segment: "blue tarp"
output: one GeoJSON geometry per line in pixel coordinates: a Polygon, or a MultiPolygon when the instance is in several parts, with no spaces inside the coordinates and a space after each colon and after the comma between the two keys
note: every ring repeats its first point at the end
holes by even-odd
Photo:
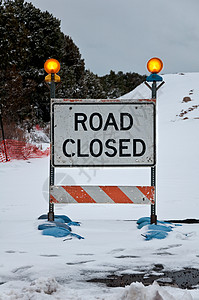
{"type": "Polygon", "coordinates": [[[171,232],[175,226],[179,226],[179,224],[177,225],[173,224],[169,222],[159,221],[157,221],[157,225],[155,224],[150,224],[150,217],[143,217],[137,220],[137,225],[138,229],[140,229],[144,227],[146,227],[146,233],[143,233],[142,236],[144,236],[145,240],[158,239],[163,239],[167,237],[168,236],[168,232],[171,232]]]}
{"type": "Polygon", "coordinates": [[[141,235],[145,237],[145,240],[150,240],[155,238],[156,239],[163,239],[167,237],[168,235],[169,234],[165,231],[159,231],[155,230],[153,231],[149,231],[145,234],[143,234],[141,235]]]}
{"type": "Polygon", "coordinates": [[[56,215],[54,216],[54,220],[53,222],[47,221],[48,217],[46,214],[44,215],[42,215],[37,219],[42,220],[46,220],[45,223],[38,225],[38,230],[40,230],[42,231],[42,235],[44,235],[56,237],[67,237],[65,236],[75,237],[79,239],[84,239],[83,237],[77,234],[75,234],[71,232],[72,230],[70,226],[74,225],[76,226],[80,226],[80,223],[78,222],[74,222],[68,217],[64,215],[56,215]]]}
{"type": "MultiPolygon", "coordinates": [[[[80,222],[75,222],[71,220],[68,216],[64,215],[54,215],[54,221],[65,223],[66,223],[70,226],[80,226],[80,222]]],[[[48,215],[46,214],[44,214],[42,215],[37,219],[48,219],[48,215]]]]}
{"type": "Polygon", "coordinates": [[[67,224],[58,222],[47,222],[42,224],[41,224],[38,226],[38,230],[42,230],[54,227],[59,227],[64,228],[70,231],[71,231],[70,225],[69,227],[67,224]]]}
{"type": "Polygon", "coordinates": [[[79,235],[72,233],[67,229],[66,228],[58,227],[50,227],[45,229],[44,229],[42,233],[44,235],[56,237],[64,237],[68,236],[75,237],[79,239],[85,239],[79,235]]]}

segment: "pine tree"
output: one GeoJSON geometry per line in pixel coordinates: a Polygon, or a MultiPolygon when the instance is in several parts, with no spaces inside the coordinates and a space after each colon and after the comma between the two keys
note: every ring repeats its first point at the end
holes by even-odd
{"type": "Polygon", "coordinates": [[[144,81],[146,77],[135,73],[127,73],[110,71],[110,74],[100,77],[94,74],[89,70],[85,70],[85,65],[80,53],[79,49],[74,43],[71,37],[65,35],[61,32],[60,25],[60,21],[48,12],[44,12],[34,7],[32,3],[27,3],[23,0],[0,0],[0,100],[2,104],[4,118],[9,122],[14,122],[20,124],[24,122],[24,120],[32,126],[36,123],[41,121],[46,122],[50,120],[50,102],[49,90],[44,82],[45,72],[43,67],[45,62],[48,58],[55,58],[60,61],[61,67],[59,74],[61,78],[61,82],[56,92],[56,96],[62,98],[117,98],[131,90],[144,81]]]}
{"type": "Polygon", "coordinates": [[[90,70],[86,70],[85,72],[83,86],[84,87],[83,92],[84,98],[91,99],[98,99],[106,97],[106,95],[103,90],[102,86],[99,79],[97,75],[96,75],[92,72],[90,70]]]}
{"type": "Polygon", "coordinates": [[[104,76],[102,76],[99,78],[104,91],[105,91],[107,97],[110,98],[117,98],[129,92],[135,88],[144,81],[146,80],[146,76],[144,74],[143,76],[138,74],[139,73],[133,73],[129,72],[125,73],[121,72],[121,71],[116,74],[115,72],[111,70],[109,74],[104,76]]]}
{"type": "Polygon", "coordinates": [[[74,95],[81,87],[83,80],[85,68],[83,58],[82,60],[79,50],[70,37],[64,35],[60,29],[60,21],[47,12],[42,12],[30,3],[27,3],[22,0],[6,0],[0,3],[0,78],[0,96],[2,100],[4,115],[8,118],[13,119],[18,122],[22,122],[23,119],[27,119],[33,115],[37,117],[37,120],[49,121],[50,116],[49,109],[49,91],[44,82],[45,73],[43,67],[45,62],[48,58],[53,57],[59,60],[61,64],[61,69],[62,85],[60,91],[62,96],[67,89],[70,95],[74,95]],[[32,114],[32,108],[37,109],[36,113],[32,114]]]}

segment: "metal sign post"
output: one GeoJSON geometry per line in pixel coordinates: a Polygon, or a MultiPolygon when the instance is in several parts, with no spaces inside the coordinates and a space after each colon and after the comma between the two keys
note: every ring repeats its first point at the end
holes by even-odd
{"type": "MultiPolygon", "coordinates": [[[[54,185],[55,172],[54,168],[52,164],[52,160],[51,153],[50,154],[50,170],[49,187],[50,187],[54,185]]],[[[54,205],[50,200],[50,196],[49,199],[49,206],[48,221],[54,221],[54,205]]],[[[50,97],[51,99],[54,98],[55,98],[55,88],[54,73],[52,73],[51,76],[50,97]]],[[[50,134],[50,144],[52,141],[51,133],[50,134]]],[[[50,123],[50,127],[53,126],[50,123]]],[[[50,132],[51,132],[51,128],[50,128],[50,132]]],[[[52,148],[52,143],[51,146],[52,148]]]]}
{"type": "MultiPolygon", "coordinates": [[[[59,82],[60,81],[60,77],[56,74],[60,69],[60,65],[58,61],[54,59],[49,59],[45,62],[44,67],[45,71],[49,74],[45,77],[45,81],[50,83],[50,97],[51,99],[55,98],[55,82],[59,82]]],[[[54,168],[52,164],[52,157],[50,152],[50,169],[49,188],[49,204],[48,221],[54,221],[54,203],[51,201],[50,196],[50,187],[54,185],[55,177],[55,172],[54,168]]],[[[50,147],[52,147],[51,141],[52,143],[51,131],[52,133],[51,124],[51,120],[50,123],[50,147]]]]}
{"type": "MultiPolygon", "coordinates": [[[[163,66],[163,64],[161,60],[157,58],[153,58],[148,61],[147,67],[151,74],[152,75],[148,76],[145,83],[147,87],[151,89],[152,93],[152,99],[156,100],[157,98],[157,91],[164,83],[163,78],[156,73],[158,73],[162,70],[163,66]],[[158,86],[157,87],[157,82],[161,82],[162,83],[158,86]],[[152,86],[149,85],[148,82],[152,82],[152,86]]],[[[156,190],[155,188],[154,200],[154,204],[151,204],[151,224],[157,224],[156,205],[156,190]]],[[[152,186],[156,187],[156,166],[152,166],[154,167],[151,167],[151,184],[152,186]]],[[[155,130],[156,132],[156,127],[155,130]]]]}
{"type": "Polygon", "coordinates": [[[2,114],[2,105],[0,102],[0,125],[2,133],[2,139],[3,141],[4,149],[6,160],[6,161],[10,160],[8,158],[6,145],[4,131],[3,125],[2,114]]]}

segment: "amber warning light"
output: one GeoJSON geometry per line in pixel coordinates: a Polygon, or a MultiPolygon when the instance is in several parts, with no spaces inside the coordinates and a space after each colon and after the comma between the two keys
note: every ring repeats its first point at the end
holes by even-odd
{"type": "Polygon", "coordinates": [[[45,77],[45,82],[49,83],[54,82],[60,82],[60,76],[59,76],[55,73],[59,72],[60,68],[60,63],[56,59],[50,58],[52,59],[49,59],[45,62],[44,67],[45,71],[49,74],[45,77]]]}
{"type": "Polygon", "coordinates": [[[152,58],[148,61],[147,66],[148,71],[151,73],[156,74],[160,72],[162,70],[163,66],[163,61],[162,63],[161,59],[155,57],[153,58],[152,58]]]}
{"type": "Polygon", "coordinates": [[[45,62],[44,67],[45,70],[48,74],[55,73],[59,72],[60,68],[60,65],[59,61],[55,60],[57,59],[50,58],[52,59],[49,59],[45,62]]]}

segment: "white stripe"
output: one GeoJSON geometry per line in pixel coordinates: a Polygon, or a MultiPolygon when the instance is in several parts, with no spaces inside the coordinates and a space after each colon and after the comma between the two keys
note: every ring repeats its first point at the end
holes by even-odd
{"type": "Polygon", "coordinates": [[[96,202],[97,203],[116,203],[98,186],[82,186],[82,187],[96,202]]]}
{"type": "Polygon", "coordinates": [[[122,191],[125,194],[132,200],[134,204],[151,204],[150,200],[135,186],[118,186],[122,191]]]}
{"type": "Polygon", "coordinates": [[[50,194],[60,203],[67,203],[65,204],[72,203],[77,203],[77,202],[65,189],[61,186],[51,186],[50,190],[50,194]]]}

